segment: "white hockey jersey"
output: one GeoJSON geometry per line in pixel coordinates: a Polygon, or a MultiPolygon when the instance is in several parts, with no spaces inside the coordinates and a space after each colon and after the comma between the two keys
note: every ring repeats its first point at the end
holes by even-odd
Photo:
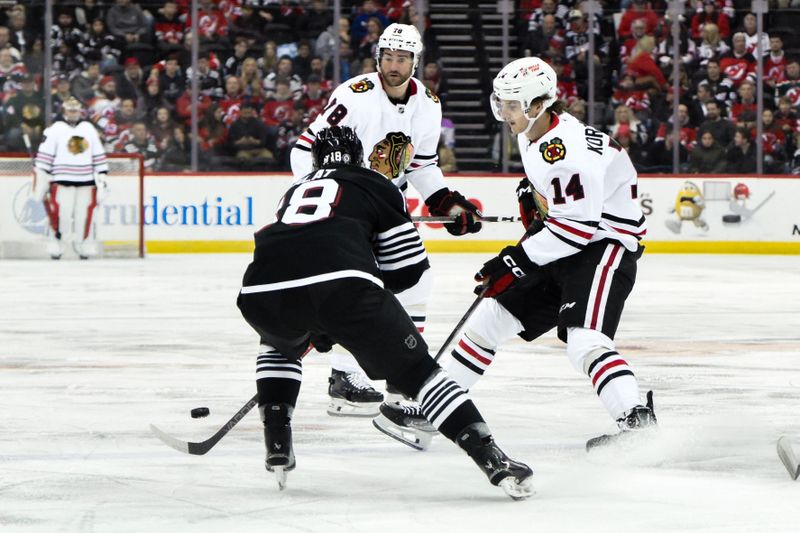
{"type": "Polygon", "coordinates": [[[66,182],[81,183],[93,181],[95,173],[102,172],[108,172],[108,165],[105,151],[95,128],[90,122],[84,121],[79,122],[75,127],[63,121],[57,121],[44,131],[42,142],[39,146],[35,161],[36,167],[41,169],[51,174],[51,182],[66,182]]]}
{"type": "Polygon", "coordinates": [[[348,126],[354,129],[361,141],[364,149],[364,166],[370,168],[369,159],[380,143],[388,141],[390,132],[400,132],[412,138],[413,156],[404,176],[393,181],[403,191],[408,180],[424,199],[446,186],[442,173],[438,166],[438,146],[441,129],[441,106],[439,98],[428,90],[421,82],[412,77],[410,81],[410,95],[405,103],[392,103],[384,90],[379,73],[370,73],[355,77],[341,84],[332,94],[328,105],[300,137],[291,152],[291,165],[294,178],[299,179],[312,171],[311,147],[317,131],[333,125],[348,126]]]}
{"type": "Polygon", "coordinates": [[[637,198],[637,173],[626,151],[606,134],[586,125],[567,113],[554,116],[549,130],[538,140],[532,141],[522,134],[517,139],[526,175],[534,187],[538,201],[546,212],[545,229],[525,240],[522,245],[529,257],[540,266],[579,252],[589,243],[605,239],[617,240],[629,250],[635,251],[646,232],[646,222],[637,198]]]}

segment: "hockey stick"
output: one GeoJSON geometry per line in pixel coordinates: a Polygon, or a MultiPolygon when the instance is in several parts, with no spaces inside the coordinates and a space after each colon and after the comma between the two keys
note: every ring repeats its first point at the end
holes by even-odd
{"type": "Polygon", "coordinates": [[[793,450],[791,442],[789,438],[785,436],[779,438],[777,445],[777,452],[782,462],[786,468],[790,476],[793,480],[797,480],[800,475],[800,466],[793,450]]]}
{"type": "Polygon", "coordinates": [[[162,442],[176,450],[185,453],[193,455],[203,455],[209,452],[228,432],[232,430],[245,415],[257,405],[258,401],[258,394],[256,393],[249,401],[232,416],[230,420],[208,439],[200,442],[189,442],[179,440],[167,434],[153,424],[150,425],[150,429],[162,442]]]}
{"type": "MultiPolygon", "coordinates": [[[[412,222],[419,223],[443,223],[454,222],[456,218],[444,216],[411,216],[412,222]]],[[[492,223],[497,222],[517,222],[521,221],[521,217],[516,216],[481,216],[479,219],[480,222],[488,222],[492,223]]]]}

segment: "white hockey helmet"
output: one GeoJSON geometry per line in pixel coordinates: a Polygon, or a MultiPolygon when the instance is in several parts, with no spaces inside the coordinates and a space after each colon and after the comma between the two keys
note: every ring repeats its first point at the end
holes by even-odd
{"type": "Polygon", "coordinates": [[[540,58],[536,57],[525,57],[513,61],[505,66],[497,75],[493,82],[493,90],[490,100],[492,110],[495,117],[498,121],[503,121],[500,111],[501,107],[501,101],[518,101],[526,116],[533,101],[540,98],[544,98],[542,110],[536,117],[530,118],[529,128],[557,99],[557,76],[553,68],[540,58]]]}
{"type": "Polygon", "coordinates": [[[419,32],[415,26],[411,25],[396,23],[391,23],[383,32],[379,38],[376,50],[376,62],[380,64],[381,49],[399,50],[411,52],[414,62],[414,71],[417,68],[423,48],[422,40],[419,32]]]}

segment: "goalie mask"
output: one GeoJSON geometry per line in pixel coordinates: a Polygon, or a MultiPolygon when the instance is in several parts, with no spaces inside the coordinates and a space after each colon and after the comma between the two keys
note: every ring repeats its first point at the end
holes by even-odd
{"type": "Polygon", "coordinates": [[[521,133],[526,134],[531,128],[533,124],[557,99],[557,75],[550,65],[538,57],[525,57],[511,62],[499,72],[493,82],[493,90],[490,100],[491,107],[496,120],[503,122],[507,120],[503,117],[504,107],[509,106],[514,111],[520,110],[528,120],[528,127],[521,133]],[[543,107],[535,117],[528,116],[532,103],[538,99],[543,99],[543,107]]]}
{"type": "Polygon", "coordinates": [[[311,148],[314,170],[334,164],[346,164],[362,166],[363,162],[363,145],[352,128],[345,126],[333,126],[320,130],[317,134],[311,148]]]}
{"type": "Polygon", "coordinates": [[[379,67],[383,49],[407,51],[412,54],[413,64],[413,70],[417,69],[423,49],[423,46],[420,34],[415,26],[405,24],[391,23],[383,32],[379,38],[376,50],[376,61],[379,67]]]}
{"type": "Polygon", "coordinates": [[[64,103],[62,109],[63,115],[66,122],[74,127],[81,119],[82,105],[75,97],[69,97],[64,103]]]}

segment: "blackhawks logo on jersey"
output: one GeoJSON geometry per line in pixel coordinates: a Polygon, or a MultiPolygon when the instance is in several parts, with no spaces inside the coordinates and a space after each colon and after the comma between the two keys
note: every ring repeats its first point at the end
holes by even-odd
{"type": "Polygon", "coordinates": [[[355,93],[362,93],[370,90],[374,88],[374,83],[366,77],[362,79],[353,83],[349,86],[351,90],[355,93]]]}
{"type": "Polygon", "coordinates": [[[551,141],[540,143],[539,150],[543,158],[547,163],[552,164],[565,158],[566,153],[566,149],[561,139],[555,136],[551,141]]]}
{"type": "Polygon", "coordinates": [[[408,166],[411,160],[413,152],[413,147],[410,137],[401,132],[389,132],[383,140],[375,144],[368,158],[370,164],[370,168],[384,175],[391,180],[396,178],[402,174],[408,166]]]}
{"type": "Polygon", "coordinates": [[[425,90],[425,94],[436,103],[440,103],[440,100],[438,96],[429,89],[427,87],[425,90]]]}
{"type": "Polygon", "coordinates": [[[71,137],[68,142],[68,148],[69,152],[75,155],[82,153],[88,149],[89,145],[88,141],[82,137],[77,135],[71,137]]]}

